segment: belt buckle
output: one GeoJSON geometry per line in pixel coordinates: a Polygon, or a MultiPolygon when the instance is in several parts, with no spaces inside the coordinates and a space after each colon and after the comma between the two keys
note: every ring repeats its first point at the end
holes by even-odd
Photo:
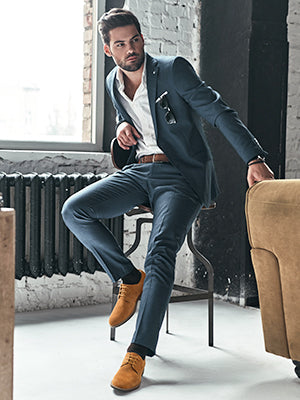
{"type": "Polygon", "coordinates": [[[155,154],[153,154],[152,157],[152,163],[155,163],[155,154]]]}

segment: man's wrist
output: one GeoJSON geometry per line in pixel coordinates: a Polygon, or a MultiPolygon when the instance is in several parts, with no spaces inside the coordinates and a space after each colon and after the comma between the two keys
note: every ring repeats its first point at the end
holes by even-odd
{"type": "Polygon", "coordinates": [[[249,161],[247,164],[248,167],[252,165],[261,163],[265,163],[265,157],[263,157],[259,155],[249,161]]]}

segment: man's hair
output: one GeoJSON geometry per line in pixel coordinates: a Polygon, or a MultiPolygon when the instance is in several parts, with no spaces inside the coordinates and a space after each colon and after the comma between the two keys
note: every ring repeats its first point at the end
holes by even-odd
{"type": "Polygon", "coordinates": [[[102,39],[103,43],[109,45],[110,43],[110,37],[109,33],[112,29],[129,25],[135,25],[136,28],[139,34],[141,34],[141,29],[140,24],[137,18],[133,13],[128,10],[120,8],[113,8],[107,12],[102,15],[98,22],[98,29],[102,39]]]}

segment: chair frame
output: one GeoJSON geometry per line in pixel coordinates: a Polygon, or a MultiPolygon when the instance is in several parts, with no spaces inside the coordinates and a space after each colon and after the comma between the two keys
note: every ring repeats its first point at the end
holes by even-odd
{"type": "MultiPolygon", "coordinates": [[[[172,295],[169,303],[199,300],[208,300],[208,346],[214,346],[214,303],[213,299],[214,289],[214,270],[211,263],[195,246],[193,240],[193,233],[192,235],[193,228],[191,227],[187,235],[187,241],[189,249],[193,254],[204,266],[207,272],[208,280],[208,285],[207,290],[174,284],[173,289],[174,290],[185,294],[177,296],[172,295]]],[[[125,253],[126,256],[131,255],[139,246],[141,239],[141,228],[143,224],[154,222],[152,217],[140,217],[136,219],[135,239],[133,243],[125,253]]],[[[113,283],[112,298],[112,310],[116,303],[119,291],[120,281],[113,283]]],[[[139,208],[135,208],[132,210],[125,214],[130,216],[143,214],[150,211],[139,208]]],[[[169,333],[169,304],[166,311],[166,333],[169,333]]],[[[116,336],[116,328],[111,327],[110,334],[110,340],[114,341],[116,336]]],[[[203,207],[202,210],[207,210],[214,209],[216,205],[215,203],[208,207],[203,207]]],[[[195,220],[200,227],[200,213],[195,220]]]]}

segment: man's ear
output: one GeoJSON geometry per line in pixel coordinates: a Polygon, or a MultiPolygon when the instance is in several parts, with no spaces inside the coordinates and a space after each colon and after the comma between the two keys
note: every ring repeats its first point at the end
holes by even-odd
{"type": "Polygon", "coordinates": [[[104,44],[104,48],[103,46],[104,52],[108,57],[112,57],[112,56],[109,46],[106,44],[104,44]]]}

